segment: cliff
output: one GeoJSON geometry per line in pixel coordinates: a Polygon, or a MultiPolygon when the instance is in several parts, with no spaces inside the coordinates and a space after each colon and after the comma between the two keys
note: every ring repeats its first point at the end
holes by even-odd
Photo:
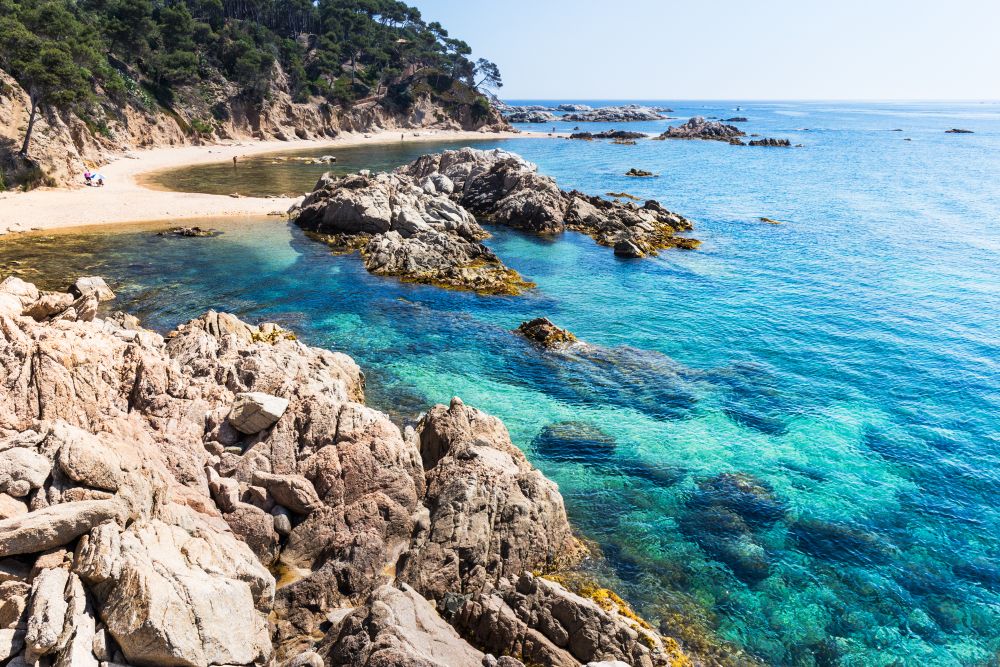
{"type": "Polygon", "coordinates": [[[161,337],[127,314],[105,314],[101,303],[115,297],[101,278],[81,278],[66,292],[44,292],[14,277],[0,282],[0,635],[0,661],[11,665],[156,665],[198,667],[217,665],[478,667],[571,666],[610,660],[645,667],[692,664],[673,640],[662,637],[608,590],[571,593],[553,573],[572,567],[584,553],[572,533],[558,488],[527,461],[500,421],[456,399],[430,409],[417,424],[401,430],[385,415],[364,405],[364,376],[349,356],[304,345],[276,324],[249,325],[228,314],[210,312],[161,337]]]}
{"type": "Polygon", "coordinates": [[[496,110],[463,83],[449,80],[444,86],[434,87],[420,77],[406,81],[407,95],[398,100],[387,95],[342,106],[317,97],[301,103],[293,100],[286,77],[279,64],[274,63],[271,92],[261,102],[250,102],[238,87],[224,81],[187,86],[176,90],[168,107],[142,89],[124,105],[104,103],[99,124],[72,111],[49,108],[41,112],[33,130],[30,156],[38,169],[29,175],[27,165],[15,158],[28,122],[30,107],[28,94],[6,73],[0,70],[0,182],[0,190],[24,180],[31,187],[79,184],[83,170],[96,167],[132,149],[217,142],[226,140],[334,138],[343,132],[364,132],[392,129],[432,128],[493,131],[510,128],[496,110]]]}

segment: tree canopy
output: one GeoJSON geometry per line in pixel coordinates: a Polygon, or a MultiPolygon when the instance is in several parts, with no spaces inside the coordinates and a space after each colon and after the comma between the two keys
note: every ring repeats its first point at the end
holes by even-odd
{"type": "Polygon", "coordinates": [[[482,59],[473,64],[469,44],[452,36],[437,22],[425,23],[418,9],[396,0],[0,0],[0,65],[27,90],[32,100],[32,117],[42,107],[75,108],[93,101],[96,94],[119,104],[131,92],[143,87],[163,104],[170,104],[177,90],[222,78],[235,84],[249,100],[263,100],[276,77],[275,63],[280,64],[293,97],[300,102],[316,97],[342,105],[399,91],[398,81],[418,75],[444,76],[472,87],[502,85],[496,66],[482,59]]]}

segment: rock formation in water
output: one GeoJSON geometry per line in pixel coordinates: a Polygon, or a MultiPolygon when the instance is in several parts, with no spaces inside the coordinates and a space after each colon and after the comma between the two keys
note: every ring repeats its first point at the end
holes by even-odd
{"type": "Polygon", "coordinates": [[[322,239],[339,250],[359,249],[367,270],[377,275],[397,276],[410,281],[472,290],[485,294],[516,294],[531,286],[515,271],[506,267],[494,253],[480,241],[490,237],[470,213],[449,197],[453,185],[447,177],[440,175],[422,181],[401,173],[382,173],[373,175],[366,170],[358,174],[338,177],[324,175],[294,214],[296,223],[304,228],[322,235],[322,239]]]}
{"type": "Polygon", "coordinates": [[[567,330],[557,326],[547,318],[541,317],[528,321],[522,322],[515,331],[527,339],[548,348],[563,348],[577,341],[577,337],[567,330]]]}
{"type": "Polygon", "coordinates": [[[660,140],[671,139],[694,139],[724,141],[728,142],[738,137],[745,136],[744,132],[735,126],[716,121],[710,121],[700,116],[696,116],[679,126],[672,126],[655,138],[660,140]]]}
{"type": "Polygon", "coordinates": [[[517,667],[523,663],[564,667],[614,659],[642,667],[664,667],[686,660],[673,641],[663,638],[610,592],[592,588],[581,597],[544,576],[580,558],[557,487],[529,464],[500,421],[457,400],[432,408],[415,426],[402,431],[385,415],[364,405],[364,375],[346,355],[305,346],[276,324],[249,325],[229,314],[210,312],[161,337],[122,313],[97,317],[98,303],[114,296],[101,279],[81,279],[70,293],[44,292],[14,277],[0,283],[0,647],[0,661],[11,666],[302,666],[517,667]]]}
{"type": "Polygon", "coordinates": [[[787,139],[764,138],[751,140],[746,145],[753,146],[776,147],[790,147],[792,143],[787,139]]]}
{"type": "Polygon", "coordinates": [[[623,257],[643,257],[669,247],[694,248],[699,242],[676,233],[692,229],[691,222],[650,199],[640,206],[558,189],[553,178],[537,174],[537,166],[514,154],[498,149],[487,151],[468,148],[425,156],[390,173],[372,174],[366,170],[353,175],[335,177],[325,174],[302,203],[290,212],[295,223],[341,251],[360,250],[366,269],[375,275],[396,276],[409,281],[475,291],[479,293],[515,295],[532,286],[480,242],[490,236],[475,219],[541,234],[557,234],[569,229],[585,233],[623,257]]]}
{"type": "Polygon", "coordinates": [[[531,110],[516,110],[504,114],[505,121],[512,123],[549,123],[559,120],[556,116],[549,111],[531,110]]]}
{"type": "Polygon", "coordinates": [[[974,133],[974,131],[967,129],[955,128],[951,128],[953,129],[946,130],[946,133],[961,134],[969,134],[974,133]]]}
{"type": "Polygon", "coordinates": [[[487,151],[466,148],[425,156],[395,171],[414,177],[422,183],[433,182],[443,176],[451,184],[450,196],[467,210],[487,222],[541,234],[557,234],[569,229],[587,234],[602,245],[612,247],[619,256],[643,257],[669,247],[692,248],[698,246],[698,241],[676,234],[693,228],[690,220],[667,210],[654,200],[648,200],[642,205],[612,201],[574,191],[561,191],[552,178],[538,173],[537,166],[512,153],[498,149],[487,151]]]}
{"type": "Polygon", "coordinates": [[[572,133],[568,138],[573,139],[591,140],[595,139],[622,139],[626,140],[647,138],[647,135],[643,133],[621,130],[608,130],[599,133],[583,132],[572,133]]]}
{"type": "Polygon", "coordinates": [[[630,104],[622,106],[603,107],[588,111],[569,113],[564,115],[560,120],[578,122],[628,122],[662,120],[666,118],[663,114],[641,105],[630,104]]]}

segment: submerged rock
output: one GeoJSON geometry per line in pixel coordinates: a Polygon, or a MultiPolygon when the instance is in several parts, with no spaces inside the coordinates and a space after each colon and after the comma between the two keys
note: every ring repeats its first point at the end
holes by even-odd
{"type": "Polygon", "coordinates": [[[802,518],[789,526],[789,535],[800,550],[816,558],[833,561],[860,564],[883,563],[889,560],[895,553],[895,547],[885,539],[854,524],[828,521],[812,518],[802,518]]]}
{"type": "Polygon", "coordinates": [[[528,321],[522,322],[515,331],[527,339],[548,348],[562,348],[573,343],[577,340],[572,333],[553,324],[548,318],[541,317],[528,321]]]}
{"type": "Polygon", "coordinates": [[[736,116],[729,118],[725,119],[725,123],[740,122],[748,122],[748,118],[741,116],[736,116]]]}
{"type": "Polygon", "coordinates": [[[679,521],[680,530],[690,539],[699,545],[709,557],[726,565],[737,578],[748,584],[756,584],[770,576],[770,557],[758,541],[757,532],[767,529],[784,516],[787,510],[786,504],[777,498],[769,485],[749,475],[741,473],[724,473],[715,477],[702,481],[686,502],[685,511],[679,521]]]}
{"type": "Polygon", "coordinates": [[[546,425],[535,439],[533,444],[536,451],[542,456],[550,459],[583,463],[601,464],[608,463],[615,453],[616,445],[614,438],[604,432],[600,428],[585,422],[565,421],[546,425]]]}
{"type": "Polygon", "coordinates": [[[655,138],[660,140],[669,139],[694,139],[724,141],[728,142],[735,138],[745,136],[744,132],[735,126],[716,121],[710,121],[700,116],[696,116],[679,126],[672,126],[655,138]]]}
{"type": "Polygon", "coordinates": [[[947,133],[960,134],[970,134],[974,132],[972,130],[957,128],[953,128],[945,131],[947,133]]]}

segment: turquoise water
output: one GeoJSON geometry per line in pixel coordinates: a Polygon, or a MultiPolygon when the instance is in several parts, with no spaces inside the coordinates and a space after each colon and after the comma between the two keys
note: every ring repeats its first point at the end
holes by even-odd
{"type": "MultiPolygon", "coordinates": [[[[1000,639],[1000,199],[1000,106],[812,104],[673,104],[675,115],[746,115],[746,130],[805,144],[799,149],[740,148],[712,142],[648,142],[635,145],[517,139],[502,144],[536,162],[563,185],[594,193],[623,190],[658,200],[693,220],[701,249],[623,261],[579,234],[548,241],[497,228],[489,245],[539,288],[520,298],[481,297],[369,276],[354,256],[336,256],[281,221],[206,221],[226,233],[212,240],[157,237],[147,228],[3,241],[1,271],[46,266],[52,281],[84,270],[108,276],[120,293],[120,303],[162,329],[214,307],[287,324],[309,342],[351,353],[369,375],[369,401],[403,419],[455,395],[502,418],[533,462],[559,483],[576,527],[599,545],[607,561],[599,574],[668,632],[680,632],[673,613],[678,611],[771,665],[996,665],[1000,639]],[[523,320],[544,314],[595,347],[573,354],[544,353],[508,332],[523,320]],[[631,166],[659,172],[660,178],[632,180],[621,175],[631,166]],[[968,127],[975,135],[944,134],[951,127],[968,127]],[[782,225],[763,224],[759,215],[782,220],[782,225]]],[[[668,123],[632,124],[651,133],[668,123]]]]}

